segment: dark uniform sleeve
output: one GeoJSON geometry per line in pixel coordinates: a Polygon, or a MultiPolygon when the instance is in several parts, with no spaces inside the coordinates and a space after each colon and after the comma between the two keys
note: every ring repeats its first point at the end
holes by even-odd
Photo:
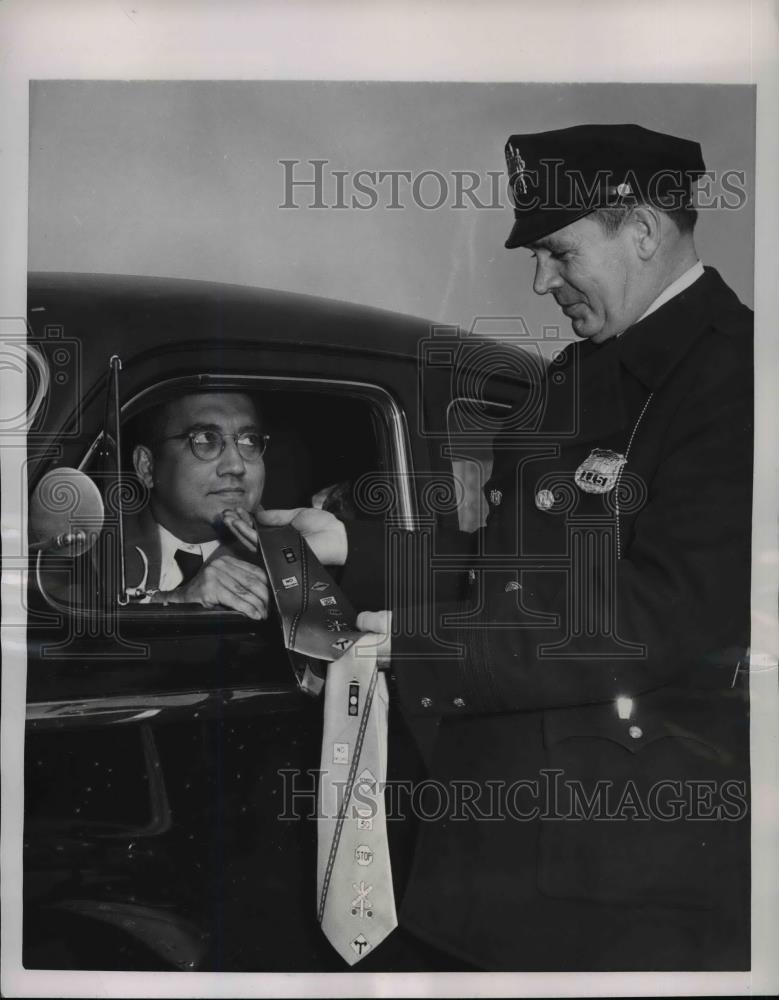
{"type": "MultiPolygon", "coordinates": [[[[691,671],[696,671],[694,686],[728,687],[733,660],[726,651],[736,635],[747,644],[750,585],[750,534],[752,466],[752,372],[748,357],[729,347],[711,354],[696,374],[695,384],[664,433],[661,454],[622,557],[612,568],[616,606],[616,630],[626,655],[617,648],[608,657],[593,655],[592,639],[569,628],[568,589],[560,573],[522,573],[522,589],[488,593],[482,611],[467,620],[462,603],[438,607],[439,636],[460,646],[462,655],[444,659],[428,658],[441,648],[403,624],[409,609],[396,606],[393,642],[393,669],[404,708],[411,714],[463,714],[551,708],[601,702],[638,694],[672,683],[686,685],[691,671]],[[554,614],[556,624],[543,627],[505,627],[514,614],[519,624],[521,609],[554,614]]],[[[587,596],[606,586],[603,565],[594,561],[578,592],[587,596]]]]}
{"type": "MultiPolygon", "coordinates": [[[[368,521],[350,520],[345,522],[348,540],[348,561],[340,572],[334,572],[333,567],[328,567],[358,612],[384,610],[394,605],[388,563],[392,557],[388,553],[388,529],[382,520],[368,521]]],[[[435,551],[438,556],[445,555],[461,562],[472,554],[477,545],[477,533],[472,534],[456,531],[437,533],[435,540],[435,551]]],[[[449,603],[458,608],[465,595],[466,578],[463,572],[454,571],[437,575],[436,594],[439,603],[449,603]]],[[[408,567],[404,567],[403,572],[408,573],[408,567]]]]}

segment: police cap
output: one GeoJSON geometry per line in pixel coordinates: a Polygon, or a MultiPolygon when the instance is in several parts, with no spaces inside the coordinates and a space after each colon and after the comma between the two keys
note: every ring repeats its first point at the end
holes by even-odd
{"type": "Polygon", "coordinates": [[[691,206],[692,181],[706,171],[699,143],[646,129],[634,124],[608,125],[587,124],[554,131],[510,136],[505,149],[511,197],[514,204],[515,222],[505,246],[510,249],[531,243],[571,223],[597,209],[635,203],[648,203],[667,211],[691,206]]]}

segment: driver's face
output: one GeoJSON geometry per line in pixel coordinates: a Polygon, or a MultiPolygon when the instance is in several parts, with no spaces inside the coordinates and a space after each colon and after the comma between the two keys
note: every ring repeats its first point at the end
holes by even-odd
{"type": "Polygon", "coordinates": [[[225,509],[240,506],[252,511],[259,504],[264,484],[265,470],[263,458],[248,461],[239,453],[233,435],[260,431],[256,410],[248,396],[234,393],[206,393],[189,395],[166,407],[165,429],[160,429],[161,442],[154,448],[153,465],[152,510],[158,522],[183,541],[200,542],[215,538],[225,509]],[[214,430],[225,436],[224,450],[216,459],[204,461],[194,455],[186,435],[194,430],[214,430]]]}

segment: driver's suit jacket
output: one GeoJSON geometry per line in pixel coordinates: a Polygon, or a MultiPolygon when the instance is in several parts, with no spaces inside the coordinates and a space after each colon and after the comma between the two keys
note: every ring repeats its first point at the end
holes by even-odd
{"type": "MultiPolygon", "coordinates": [[[[159,589],[161,570],[161,547],[158,526],[149,507],[145,506],[138,512],[125,515],[124,520],[125,579],[127,588],[132,593],[135,589],[141,594],[145,591],[151,591],[159,589]]],[[[225,552],[247,561],[256,563],[257,559],[236,539],[233,543],[226,543],[215,550],[211,558],[221,552],[225,552]]]]}

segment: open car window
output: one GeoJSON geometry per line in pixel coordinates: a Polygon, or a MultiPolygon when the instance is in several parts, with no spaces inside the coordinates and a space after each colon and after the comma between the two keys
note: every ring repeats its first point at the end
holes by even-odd
{"type": "MultiPolygon", "coordinates": [[[[164,401],[189,392],[226,388],[248,394],[254,402],[269,440],[264,456],[265,480],[261,503],[266,509],[318,506],[331,511],[342,519],[378,517],[377,513],[358,509],[353,486],[364,475],[401,473],[400,479],[408,481],[409,461],[402,414],[388,393],[374,385],[345,382],[234,375],[203,375],[162,380],[154,383],[124,402],[121,409],[119,452],[109,423],[97,431],[78,466],[80,470],[95,481],[104,497],[107,518],[104,533],[118,535],[118,505],[121,501],[124,522],[148,505],[149,494],[134,472],[132,457],[146,413],[164,401]],[[121,470],[122,488],[117,487],[116,468],[121,470]]],[[[198,605],[161,606],[138,603],[138,594],[131,593],[129,601],[122,601],[122,558],[117,544],[95,548],[82,562],[91,562],[91,567],[81,568],[79,586],[70,589],[69,603],[92,603],[97,587],[113,596],[123,617],[199,617],[204,623],[227,616],[240,622],[241,616],[232,611],[208,610],[198,605]]],[[[401,515],[410,521],[412,514],[407,497],[400,496],[401,515]]],[[[44,595],[61,609],[62,593],[46,594],[46,578],[42,579],[44,595]]]]}

